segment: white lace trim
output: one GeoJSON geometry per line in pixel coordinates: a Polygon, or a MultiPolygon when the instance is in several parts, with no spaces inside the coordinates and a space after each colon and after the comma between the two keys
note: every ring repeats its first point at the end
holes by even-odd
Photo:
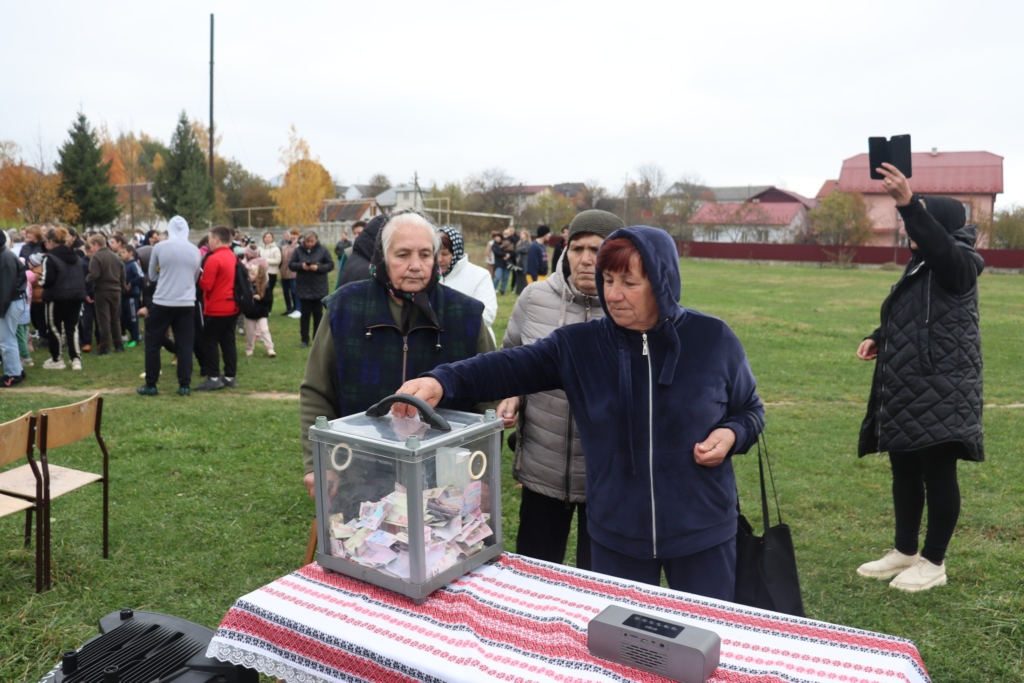
{"type": "Polygon", "coordinates": [[[269,656],[245,650],[226,642],[213,639],[210,644],[205,656],[214,658],[220,661],[256,670],[263,674],[287,683],[331,683],[330,680],[300,669],[269,656]]]}

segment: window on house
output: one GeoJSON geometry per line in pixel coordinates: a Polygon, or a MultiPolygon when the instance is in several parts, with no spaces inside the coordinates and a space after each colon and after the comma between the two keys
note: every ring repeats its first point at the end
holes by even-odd
{"type": "Polygon", "coordinates": [[[966,216],[966,222],[971,224],[972,218],[972,210],[973,206],[972,202],[961,202],[965,210],[966,216]]]}
{"type": "Polygon", "coordinates": [[[410,193],[406,192],[404,192],[402,197],[403,201],[408,201],[409,199],[410,193]]]}

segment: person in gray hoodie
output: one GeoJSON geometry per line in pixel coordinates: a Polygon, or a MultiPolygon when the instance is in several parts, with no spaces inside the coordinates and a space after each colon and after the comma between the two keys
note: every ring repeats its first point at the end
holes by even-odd
{"type": "Polygon", "coordinates": [[[154,246],[150,256],[148,276],[156,285],[146,322],[145,338],[146,384],[136,390],[141,395],[156,395],[161,366],[160,349],[168,328],[172,329],[176,343],[177,371],[180,395],[189,396],[195,338],[195,311],[196,283],[201,273],[201,256],[198,248],[188,241],[189,226],[182,216],[173,216],[168,225],[168,239],[154,246]]]}

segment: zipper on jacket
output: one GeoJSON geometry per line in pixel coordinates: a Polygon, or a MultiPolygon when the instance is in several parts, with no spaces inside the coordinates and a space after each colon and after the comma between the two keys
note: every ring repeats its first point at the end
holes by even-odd
{"type": "Polygon", "coordinates": [[[926,317],[925,324],[928,324],[930,320],[930,297],[931,281],[932,273],[929,269],[927,284],[926,285],[926,317]]]}
{"type": "Polygon", "coordinates": [[[403,385],[406,381],[407,367],[408,343],[408,334],[403,336],[403,358],[402,381],[403,385]]]}
{"type": "Polygon", "coordinates": [[[648,370],[648,380],[649,398],[648,405],[649,427],[649,468],[652,518],[652,545],[653,557],[657,558],[656,510],[655,499],[653,465],[653,388],[652,379],[653,375],[651,361],[649,353],[647,334],[642,334],[643,348],[642,355],[647,358],[648,370]]]}

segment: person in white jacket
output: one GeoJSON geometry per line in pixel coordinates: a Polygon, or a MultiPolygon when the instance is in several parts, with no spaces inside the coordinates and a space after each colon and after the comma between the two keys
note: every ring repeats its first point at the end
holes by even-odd
{"type": "Polygon", "coordinates": [[[266,259],[267,265],[268,283],[266,289],[267,292],[272,292],[279,275],[282,258],[282,251],[274,241],[273,232],[267,231],[262,235],[262,243],[258,248],[259,257],[266,259]]]}
{"type": "Polygon", "coordinates": [[[460,232],[449,226],[439,228],[442,245],[437,257],[438,267],[441,273],[441,283],[457,291],[480,301],[484,304],[483,320],[494,339],[492,327],[497,314],[498,304],[492,280],[487,270],[470,262],[464,251],[464,243],[460,232]]]}

